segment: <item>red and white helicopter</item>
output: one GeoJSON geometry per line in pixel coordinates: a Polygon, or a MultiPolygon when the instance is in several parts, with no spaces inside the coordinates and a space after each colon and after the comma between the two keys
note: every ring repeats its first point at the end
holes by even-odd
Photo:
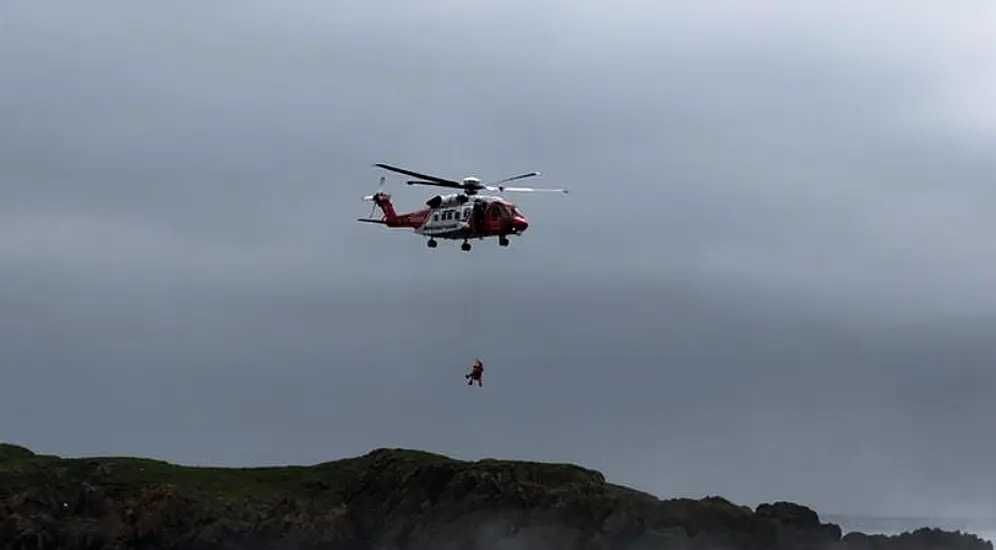
{"type": "MultiPolygon", "coordinates": [[[[436,195],[426,201],[427,208],[403,214],[397,213],[388,193],[382,191],[363,197],[363,201],[373,201],[375,210],[378,206],[383,214],[382,218],[357,218],[360,222],[377,223],[393,228],[407,228],[429,239],[426,244],[431,248],[437,247],[437,239],[462,240],[461,250],[467,251],[471,250],[470,238],[498,237],[499,246],[508,246],[510,235],[521,236],[528,227],[529,222],[515,204],[497,196],[477,195],[480,190],[504,192],[551,192],[567,194],[567,189],[554,189],[504,186],[505,183],[539,175],[537,171],[506,178],[489,185],[483,185],[478,177],[466,177],[460,182],[424,174],[380,163],[373,166],[421,179],[407,181],[408,185],[426,185],[457,189],[462,192],[436,195]]],[[[380,188],[384,183],[383,175],[380,180],[380,188]]]]}

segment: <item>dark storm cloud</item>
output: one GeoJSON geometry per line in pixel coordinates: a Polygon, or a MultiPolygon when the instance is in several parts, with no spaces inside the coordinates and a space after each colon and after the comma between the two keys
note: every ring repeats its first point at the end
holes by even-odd
{"type": "MultiPolygon", "coordinates": [[[[995,508],[985,476],[996,452],[988,425],[994,377],[991,219],[994,120],[973,91],[992,85],[978,76],[994,54],[983,33],[988,14],[967,13],[969,5],[898,15],[840,2],[852,13],[773,2],[758,10],[738,2],[677,8],[647,1],[579,8],[576,3],[404,2],[172,4],[169,10],[108,1],[49,9],[25,2],[8,7],[0,26],[0,329],[0,435],[58,453],[143,453],[192,462],[241,463],[320,461],[385,445],[405,445],[452,453],[577,461],[603,469],[612,478],[664,494],[720,493],[745,502],[786,497],[845,512],[916,513],[995,508]],[[450,246],[428,252],[419,238],[355,223],[370,207],[358,200],[378,182],[372,162],[388,162],[454,177],[474,172],[487,179],[539,169],[538,185],[570,187],[570,196],[513,197],[532,220],[530,235],[505,250],[481,242],[469,256],[450,246]],[[490,365],[485,391],[461,392],[461,369],[478,354],[490,365]]],[[[398,208],[416,208],[431,190],[408,190],[389,177],[398,208]]]]}

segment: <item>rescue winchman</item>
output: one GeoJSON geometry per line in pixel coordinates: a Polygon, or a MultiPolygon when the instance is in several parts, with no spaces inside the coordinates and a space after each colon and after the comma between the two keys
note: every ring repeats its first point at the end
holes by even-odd
{"type": "Polygon", "coordinates": [[[468,385],[473,385],[475,380],[480,388],[482,386],[483,364],[478,358],[472,365],[472,369],[471,373],[465,375],[465,377],[468,381],[468,385]]]}

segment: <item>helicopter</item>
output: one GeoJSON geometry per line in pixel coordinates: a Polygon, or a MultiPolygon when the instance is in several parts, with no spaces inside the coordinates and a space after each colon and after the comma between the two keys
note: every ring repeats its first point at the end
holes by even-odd
{"type": "Polygon", "coordinates": [[[470,239],[483,239],[497,236],[499,246],[505,247],[509,245],[509,236],[522,236],[529,226],[529,222],[517,205],[498,196],[480,195],[479,191],[516,192],[549,192],[567,194],[568,189],[556,189],[506,186],[505,183],[536,176],[539,172],[531,172],[506,178],[489,185],[482,184],[480,178],[473,176],[466,177],[459,181],[441,178],[377,162],[376,167],[420,179],[407,181],[407,185],[424,185],[455,189],[460,192],[434,195],[425,202],[427,207],[416,211],[398,214],[391,200],[391,195],[382,191],[385,179],[382,175],[378,191],[361,199],[374,203],[369,217],[356,219],[361,222],[376,223],[392,228],[407,228],[427,238],[427,246],[435,249],[438,245],[437,239],[452,240],[462,240],[461,250],[471,251],[470,239]],[[382,211],[382,217],[378,219],[372,217],[377,207],[382,211]]]}

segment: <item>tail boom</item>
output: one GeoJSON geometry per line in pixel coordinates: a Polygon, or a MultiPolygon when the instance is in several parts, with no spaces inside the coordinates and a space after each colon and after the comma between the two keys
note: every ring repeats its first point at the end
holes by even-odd
{"type": "Polygon", "coordinates": [[[418,229],[423,225],[426,219],[429,214],[429,210],[423,210],[398,215],[390,199],[390,194],[379,192],[365,197],[362,200],[374,202],[377,207],[382,211],[383,215],[382,219],[362,218],[358,218],[357,221],[371,223],[377,223],[390,227],[418,229]]]}

